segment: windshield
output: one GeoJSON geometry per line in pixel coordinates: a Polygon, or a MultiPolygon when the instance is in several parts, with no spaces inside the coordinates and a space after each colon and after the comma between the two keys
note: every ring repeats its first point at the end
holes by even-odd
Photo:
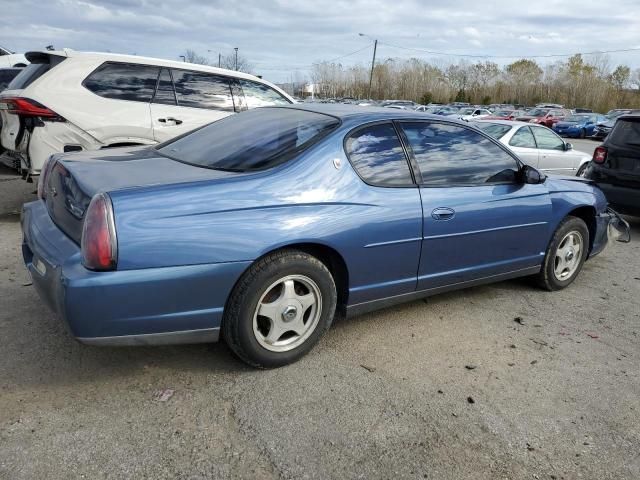
{"type": "Polygon", "coordinates": [[[622,110],[610,110],[606,115],[607,118],[612,119],[616,118],[622,115],[623,114],[628,113],[628,111],[622,110]]]}
{"type": "Polygon", "coordinates": [[[474,108],[463,108],[459,110],[458,113],[462,115],[468,115],[472,114],[475,110],[474,108]]]}
{"type": "Polygon", "coordinates": [[[571,122],[580,123],[588,120],[588,116],[580,115],[570,115],[564,120],[567,122],[571,122]]]}
{"type": "Polygon", "coordinates": [[[487,134],[494,138],[499,140],[501,138],[512,128],[510,125],[506,125],[494,123],[476,122],[475,126],[487,134]]]}
{"type": "Polygon", "coordinates": [[[210,124],[191,133],[159,146],[158,151],[169,158],[196,166],[231,171],[256,171],[274,167],[285,162],[339,125],[339,120],[327,115],[295,109],[262,107],[230,116],[210,124]]]}
{"type": "Polygon", "coordinates": [[[541,117],[546,115],[548,111],[547,109],[540,109],[536,108],[529,111],[528,114],[530,116],[537,117],[541,117]]]}
{"type": "Polygon", "coordinates": [[[511,110],[499,110],[494,113],[495,116],[501,116],[505,117],[509,116],[514,112],[511,110]]]}
{"type": "Polygon", "coordinates": [[[635,147],[640,147],[640,119],[636,118],[630,118],[626,119],[621,119],[616,122],[612,131],[609,135],[608,142],[618,145],[631,145],[635,147]]]}

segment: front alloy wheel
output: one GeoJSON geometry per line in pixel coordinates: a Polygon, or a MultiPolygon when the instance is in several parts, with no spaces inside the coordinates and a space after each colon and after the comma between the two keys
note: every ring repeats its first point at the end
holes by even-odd
{"type": "Polygon", "coordinates": [[[536,276],[538,283],[544,288],[551,291],[563,289],[574,281],[581,269],[587,257],[589,244],[589,231],[585,222],[579,217],[567,216],[560,224],[556,230],[548,246],[540,273],[536,276]]]}

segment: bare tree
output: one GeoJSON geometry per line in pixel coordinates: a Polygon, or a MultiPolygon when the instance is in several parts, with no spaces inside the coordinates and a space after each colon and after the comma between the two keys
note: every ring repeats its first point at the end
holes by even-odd
{"type": "Polygon", "coordinates": [[[247,73],[249,73],[253,70],[253,66],[249,62],[245,56],[238,54],[236,58],[236,52],[234,51],[230,53],[221,57],[221,67],[231,70],[235,70],[247,73]]]}
{"type": "Polygon", "coordinates": [[[206,65],[212,65],[207,57],[197,54],[194,50],[188,49],[184,53],[184,61],[190,63],[206,65]]]}

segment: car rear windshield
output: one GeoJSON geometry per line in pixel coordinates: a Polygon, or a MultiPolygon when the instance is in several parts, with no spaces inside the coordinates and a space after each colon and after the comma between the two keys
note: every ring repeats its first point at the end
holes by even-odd
{"type": "Polygon", "coordinates": [[[251,171],[268,169],[283,163],[294,156],[338,126],[340,122],[334,117],[318,113],[295,109],[266,107],[251,110],[227,117],[165,144],[158,146],[158,151],[169,158],[196,166],[231,171],[251,171]]]}
{"type": "Polygon", "coordinates": [[[508,125],[493,123],[477,122],[473,124],[485,133],[494,138],[498,140],[504,136],[512,127],[508,125]]]}
{"type": "Polygon", "coordinates": [[[42,54],[34,54],[28,56],[31,63],[24,68],[11,82],[8,86],[7,90],[23,89],[27,87],[32,83],[54,67],[61,63],[66,57],[61,57],[56,55],[42,54]]]}
{"type": "Polygon", "coordinates": [[[608,142],[617,145],[630,145],[634,147],[640,147],[640,117],[636,118],[622,118],[617,121],[612,131],[609,135],[608,142]]]}

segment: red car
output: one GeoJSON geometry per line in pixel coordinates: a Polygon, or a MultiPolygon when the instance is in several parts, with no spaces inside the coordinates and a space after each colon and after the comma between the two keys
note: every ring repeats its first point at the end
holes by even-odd
{"type": "Polygon", "coordinates": [[[564,117],[571,114],[570,110],[560,109],[536,108],[531,110],[525,115],[516,118],[516,120],[539,124],[552,128],[553,125],[559,121],[564,119],[564,117]]]}
{"type": "Polygon", "coordinates": [[[493,116],[485,117],[484,120],[514,120],[520,116],[525,116],[527,113],[523,110],[516,110],[507,109],[503,110],[498,110],[491,115],[493,116]]]}

